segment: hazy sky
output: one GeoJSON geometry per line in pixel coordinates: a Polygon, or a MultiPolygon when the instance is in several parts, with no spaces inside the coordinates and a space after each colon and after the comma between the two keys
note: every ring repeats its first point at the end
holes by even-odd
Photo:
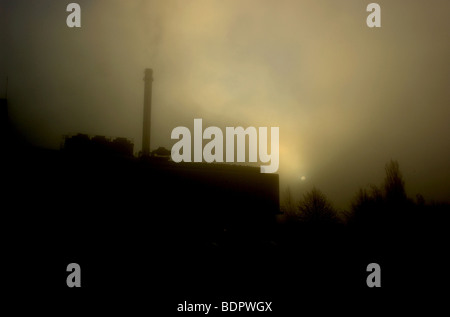
{"type": "Polygon", "coordinates": [[[406,180],[407,192],[411,196],[421,192],[427,199],[450,200],[450,1],[440,1],[377,1],[381,7],[381,28],[371,29],[366,26],[366,6],[372,1],[350,0],[270,1],[266,0],[176,1],[75,1],[81,5],[81,28],[67,28],[66,23],[68,1],[16,1],[0,1],[1,48],[0,53],[1,97],[5,95],[4,86],[6,74],[9,78],[8,99],[11,117],[16,126],[34,145],[58,149],[64,134],[81,132],[93,135],[119,136],[134,139],[136,152],[141,148],[144,71],[146,67],[154,69],[152,124],[152,149],[161,146],[171,148],[170,134],[173,128],[183,125],[193,129],[193,118],[203,118],[204,126],[280,126],[280,164],[281,190],[289,184],[297,194],[316,185],[338,206],[345,209],[359,187],[383,181],[385,163],[392,158],[398,160],[406,180]]]}

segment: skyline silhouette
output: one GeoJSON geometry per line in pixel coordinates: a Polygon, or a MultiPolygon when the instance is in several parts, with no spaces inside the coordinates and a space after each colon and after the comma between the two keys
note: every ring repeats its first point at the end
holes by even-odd
{"type": "MultiPolygon", "coordinates": [[[[450,204],[428,203],[422,195],[410,199],[405,192],[405,181],[397,161],[389,161],[385,167],[386,176],[383,185],[358,190],[350,210],[343,214],[336,210],[323,192],[315,188],[305,194],[300,202],[291,202],[292,209],[280,208],[278,174],[261,174],[257,167],[204,163],[175,163],[170,161],[163,148],[149,156],[132,156],[128,140],[118,138],[125,147],[119,149],[114,141],[79,134],[67,139],[62,150],[51,150],[34,147],[22,142],[11,129],[5,129],[6,187],[4,207],[20,201],[17,209],[6,214],[6,222],[16,237],[7,249],[22,262],[9,270],[23,273],[14,281],[14,288],[31,290],[40,285],[48,289],[63,289],[64,273],[55,269],[71,262],[79,263],[83,269],[83,288],[85,292],[120,293],[128,289],[140,293],[149,282],[160,291],[157,298],[166,305],[173,305],[188,294],[190,298],[210,298],[213,302],[225,297],[263,297],[283,304],[283,311],[296,308],[294,304],[296,296],[308,297],[325,289],[329,292],[361,292],[357,298],[368,299],[371,295],[366,290],[364,268],[370,263],[379,263],[383,269],[383,297],[400,292],[411,295],[419,289],[436,289],[444,281],[446,244],[449,239],[450,204]],[[34,259],[41,261],[35,267],[44,273],[33,286],[27,283],[31,273],[26,274],[23,266],[34,259]],[[155,273],[142,275],[150,266],[155,273]],[[293,292],[292,284],[300,285],[293,292]],[[104,268],[105,263],[114,264],[104,268]]],[[[2,107],[8,103],[2,99],[2,107]]]]}
{"type": "Polygon", "coordinates": [[[309,1],[291,2],[280,5],[266,1],[260,5],[213,2],[201,6],[178,3],[151,2],[96,4],[81,0],[83,27],[76,29],[66,27],[66,4],[49,0],[35,4],[20,0],[5,3],[0,13],[6,26],[0,34],[4,42],[0,64],[1,97],[6,76],[9,77],[8,99],[12,123],[35,146],[58,150],[63,135],[75,133],[125,137],[134,141],[136,153],[141,151],[142,135],[143,69],[151,66],[155,73],[152,107],[153,117],[152,151],[159,145],[171,149],[170,133],[177,125],[192,128],[193,118],[203,118],[205,126],[280,126],[280,179],[282,188],[296,188],[297,199],[314,186],[322,189],[339,208],[349,209],[354,189],[383,178],[383,165],[392,158],[398,160],[408,181],[407,191],[412,197],[418,193],[437,201],[448,200],[450,184],[448,137],[449,98],[447,68],[450,51],[446,13],[448,3],[441,1],[431,7],[424,2],[399,1],[382,5],[383,27],[375,30],[367,27],[365,6],[353,0],[337,5],[333,1],[321,0],[320,5],[309,1]]]}
{"type": "MultiPolygon", "coordinates": [[[[382,28],[367,28],[365,4],[357,0],[279,1],[107,1],[80,0],[81,28],[68,28],[66,3],[54,0],[0,2],[0,109],[2,133],[2,233],[4,248],[6,303],[22,302],[13,309],[34,308],[34,304],[88,307],[91,302],[116,313],[121,306],[131,316],[136,309],[171,315],[183,301],[220,305],[221,301],[269,301],[276,315],[306,314],[308,305],[316,312],[355,309],[360,315],[379,305],[384,314],[391,306],[415,305],[448,294],[448,251],[450,216],[450,98],[448,68],[450,20],[446,17],[450,2],[400,1],[381,3],[382,28]],[[171,131],[178,126],[195,132],[193,122],[200,117],[203,127],[279,127],[279,172],[262,174],[258,163],[173,162],[171,131]],[[68,263],[78,263],[81,268],[81,289],[66,287],[68,263]],[[381,288],[367,287],[368,264],[378,264],[381,269],[381,288]]],[[[246,137],[245,156],[248,161],[251,144],[246,137]]]]}

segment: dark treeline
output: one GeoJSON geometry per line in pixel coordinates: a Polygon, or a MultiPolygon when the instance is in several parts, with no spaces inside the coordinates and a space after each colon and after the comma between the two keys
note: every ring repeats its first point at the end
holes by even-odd
{"type": "Polygon", "coordinates": [[[367,188],[360,188],[352,199],[350,210],[340,212],[334,208],[332,202],[317,187],[309,191],[297,202],[293,201],[291,192],[287,190],[283,205],[285,220],[279,226],[277,232],[280,244],[288,247],[289,251],[296,250],[304,254],[296,264],[304,268],[305,258],[313,257],[311,273],[324,272],[331,272],[324,282],[324,286],[329,284],[334,277],[338,289],[349,291],[356,289],[366,290],[364,279],[368,274],[364,271],[368,263],[380,263],[383,272],[382,285],[383,292],[398,295],[406,294],[424,298],[430,294],[447,293],[446,289],[448,264],[447,255],[449,239],[450,204],[446,203],[427,202],[422,195],[418,194],[413,198],[406,196],[405,181],[400,170],[399,163],[392,160],[385,165],[385,178],[380,186],[372,185],[367,188]]]}
{"type": "Polygon", "coordinates": [[[405,181],[400,170],[399,162],[392,160],[385,165],[386,174],[383,183],[379,186],[373,184],[366,188],[359,188],[352,200],[350,210],[340,211],[334,208],[332,203],[321,190],[315,187],[303,195],[299,202],[294,201],[289,187],[287,188],[281,209],[285,216],[286,222],[290,224],[304,225],[321,227],[332,225],[347,225],[351,227],[387,229],[396,225],[404,226],[423,223],[429,221],[443,222],[437,219],[446,216],[445,210],[449,210],[450,206],[448,202],[427,202],[422,195],[417,193],[413,199],[407,196],[405,188],[405,181]]]}

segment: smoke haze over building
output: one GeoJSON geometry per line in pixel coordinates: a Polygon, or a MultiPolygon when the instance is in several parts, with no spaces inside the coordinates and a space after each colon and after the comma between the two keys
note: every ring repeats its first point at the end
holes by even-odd
{"type": "Polygon", "coordinates": [[[192,126],[193,118],[202,118],[206,126],[280,126],[280,188],[290,185],[298,194],[314,185],[320,188],[339,206],[346,207],[358,187],[382,181],[384,164],[392,158],[398,160],[406,181],[408,194],[422,193],[427,199],[448,200],[450,196],[450,124],[450,89],[450,21],[447,16],[449,1],[418,2],[404,1],[378,1],[382,9],[382,28],[373,30],[366,26],[366,3],[359,1],[110,1],[80,1],[82,28],[66,27],[66,3],[59,1],[1,1],[0,10],[0,49],[1,98],[4,94],[5,80],[7,75],[9,113],[16,128],[34,145],[58,149],[64,134],[81,132],[93,135],[122,136],[133,140],[138,152],[142,143],[143,69],[148,67],[154,70],[152,103],[151,150],[159,146],[172,147],[170,132],[177,126],[192,126]]]}

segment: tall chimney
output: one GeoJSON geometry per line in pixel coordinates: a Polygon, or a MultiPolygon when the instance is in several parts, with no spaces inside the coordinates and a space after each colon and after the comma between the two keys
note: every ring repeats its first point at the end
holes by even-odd
{"type": "Polygon", "coordinates": [[[152,89],[153,73],[152,69],[147,68],[145,71],[145,75],[144,79],[145,85],[144,98],[143,125],[142,148],[142,156],[150,156],[150,143],[151,121],[151,109],[152,89]]]}

